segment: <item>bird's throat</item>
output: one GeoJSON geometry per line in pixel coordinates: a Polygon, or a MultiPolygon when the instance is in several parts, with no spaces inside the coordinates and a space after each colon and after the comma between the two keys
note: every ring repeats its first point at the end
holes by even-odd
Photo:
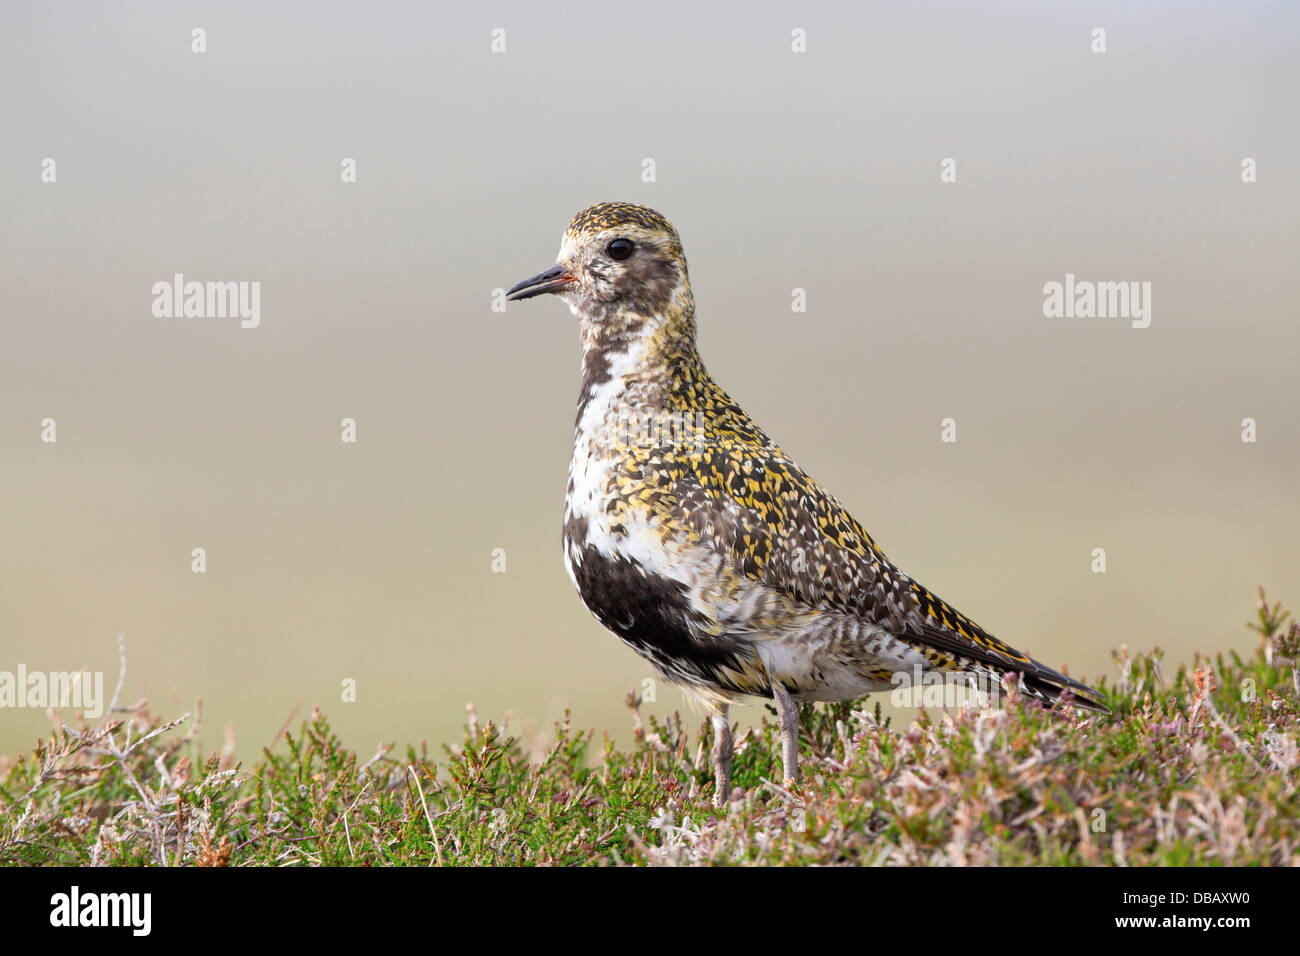
{"type": "Polygon", "coordinates": [[[582,381],[578,398],[578,425],[595,417],[605,418],[638,409],[656,409],[666,406],[679,382],[706,375],[696,347],[693,308],[648,315],[625,310],[607,312],[602,322],[582,320],[582,381]]]}

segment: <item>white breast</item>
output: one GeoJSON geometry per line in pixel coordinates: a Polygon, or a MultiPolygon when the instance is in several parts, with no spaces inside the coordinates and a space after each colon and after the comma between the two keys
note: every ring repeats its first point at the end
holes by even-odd
{"type": "Polygon", "coordinates": [[[610,521],[606,510],[607,496],[606,492],[611,472],[617,465],[617,441],[620,434],[620,422],[627,404],[628,378],[645,356],[645,342],[638,340],[631,343],[625,352],[606,353],[600,357],[608,363],[609,378],[591,387],[582,416],[575,429],[574,445],[569,474],[569,491],[566,499],[565,522],[578,518],[586,519],[587,533],[585,541],[568,541],[564,555],[566,567],[575,584],[574,565],[580,562],[584,547],[591,544],[607,554],[614,552],[615,543],[609,531],[610,521]]]}

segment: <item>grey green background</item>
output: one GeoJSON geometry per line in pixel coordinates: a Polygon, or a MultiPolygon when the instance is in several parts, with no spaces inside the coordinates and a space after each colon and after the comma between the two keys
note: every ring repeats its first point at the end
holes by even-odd
{"type": "MultiPolygon", "coordinates": [[[[544,728],[570,706],[577,724],[628,733],[622,697],[650,671],[585,613],[563,570],[558,542],[579,369],[575,321],[555,300],[490,309],[492,292],[549,265],[570,215],[598,199],[645,201],[673,219],[685,242],[700,311],[700,346],[715,375],[766,429],[857,514],[896,563],[999,636],[1085,679],[1111,670],[1110,648],[1163,646],[1176,661],[1199,649],[1252,648],[1244,626],[1257,583],[1299,603],[1297,333],[1298,8],[1289,4],[749,4],[731,9],[700,4],[6,4],[1,7],[0,669],[117,671],[114,635],[125,632],[131,661],[126,694],[170,715],[202,697],[209,746],[233,723],[241,754],[253,757],[294,709],[319,702],[351,743],[452,739],[471,700],[485,718],[511,710],[516,730],[544,728]],[[1153,324],[1043,318],[1041,286],[1065,276],[1153,283],[1153,324]],[[217,319],[154,319],[149,287],[179,271],[197,280],[260,280],[262,327],[217,319]],[[342,417],[359,420],[358,445],[339,443],[342,417]],[[341,158],[357,158],[359,183],[339,183],[341,158]],[[190,573],[190,548],[207,548],[208,574],[190,573]],[[957,419],[959,443],[940,444],[939,420],[957,419]],[[58,419],[58,445],[38,441],[43,417],[58,419]],[[1091,548],[1107,548],[1109,573],[1090,573],[1091,548]],[[1240,183],[1244,156],[1258,159],[1259,183],[1240,183]],[[942,158],[958,160],[958,183],[939,183],[942,158]],[[791,28],[807,29],[808,53],[790,53],[791,28]],[[207,29],[208,53],[190,53],[192,27],[207,29]],[[507,53],[489,52],[491,28],[507,29],[507,53]],[[1090,30],[1107,29],[1109,52],[1090,52],[1090,30]],[[38,180],[45,156],[57,159],[58,184],[38,180]],[[358,703],[338,701],[343,678],[357,679],[358,703]],[[807,289],[808,313],[791,314],[792,288],[807,289]],[[1257,445],[1238,437],[1245,416],[1258,419],[1257,445]],[[642,158],[656,159],[658,182],[641,183],[642,158]],[[507,549],[508,573],[490,572],[496,547],[507,549]]],[[[0,710],[0,754],[27,748],[48,723],[41,712],[0,710]]],[[[656,711],[680,707],[680,695],[661,686],[656,711]]]]}

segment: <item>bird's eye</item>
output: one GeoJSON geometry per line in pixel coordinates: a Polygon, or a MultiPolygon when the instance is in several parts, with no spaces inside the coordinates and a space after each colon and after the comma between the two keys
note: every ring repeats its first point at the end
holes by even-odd
{"type": "Polygon", "coordinates": [[[619,260],[625,260],[629,258],[633,251],[634,247],[632,242],[624,238],[619,238],[612,241],[607,248],[607,253],[612,259],[619,260]]]}

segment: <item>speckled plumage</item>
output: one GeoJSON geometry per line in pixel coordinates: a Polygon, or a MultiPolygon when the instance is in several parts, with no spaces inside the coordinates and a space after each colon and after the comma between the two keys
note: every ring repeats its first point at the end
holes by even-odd
{"type": "Polygon", "coordinates": [[[513,288],[512,298],[553,291],[566,300],[579,319],[583,351],[582,376],[564,522],[564,557],[575,586],[594,616],[663,672],[716,710],[744,695],[812,700],[845,699],[888,688],[896,671],[961,670],[990,675],[1018,672],[1027,692],[1051,701],[1067,686],[1086,707],[1096,692],[1034,661],[986,632],[892,565],[859,522],[763,432],[709,375],[696,349],[694,301],[680,239],[669,221],[652,209],[629,203],[602,203],[579,212],[565,231],[556,267],[513,288]],[[635,250],[624,262],[613,259],[610,243],[628,239],[635,250]]]}

